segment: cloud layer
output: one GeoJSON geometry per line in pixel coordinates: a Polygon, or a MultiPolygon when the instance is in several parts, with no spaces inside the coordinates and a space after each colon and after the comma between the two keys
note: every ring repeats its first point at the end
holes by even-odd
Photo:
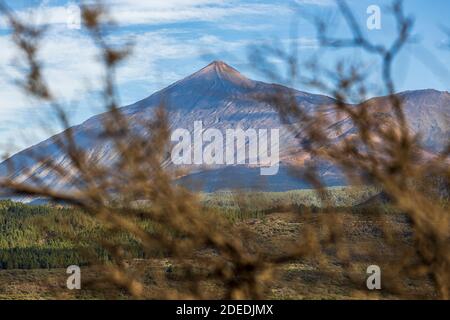
{"type": "MultiPolygon", "coordinates": [[[[197,62],[207,52],[213,54],[224,51],[244,50],[252,39],[226,39],[221,33],[232,32],[238,33],[244,31],[234,22],[256,19],[260,20],[261,28],[254,22],[248,32],[268,29],[267,17],[276,14],[285,14],[290,11],[288,6],[266,2],[211,0],[154,0],[150,1],[130,0],[108,0],[110,16],[118,23],[116,29],[108,37],[108,41],[115,44],[121,44],[130,41],[134,44],[132,57],[120,66],[117,77],[124,103],[131,103],[152,93],[157,89],[176,81],[186,74],[186,70],[180,70],[171,61],[183,60],[185,64],[197,62]],[[204,23],[200,29],[195,26],[200,23],[204,23]]],[[[73,2],[54,4],[54,1],[41,1],[40,5],[17,9],[13,12],[22,20],[38,25],[46,25],[48,29],[38,55],[43,65],[43,71],[53,93],[67,103],[78,103],[77,115],[73,119],[75,123],[101,111],[92,107],[97,104],[92,99],[101,87],[103,73],[98,63],[98,50],[83,30],[67,28],[73,11],[69,10],[73,2]]],[[[42,134],[36,134],[41,123],[34,117],[43,113],[34,111],[45,108],[22,93],[15,84],[15,80],[20,79],[21,61],[18,51],[10,40],[8,25],[3,17],[0,21],[0,93],[0,118],[2,122],[0,137],[4,141],[15,135],[18,127],[23,127],[23,120],[29,125],[23,130],[31,132],[32,138],[27,144],[35,143],[42,138],[42,134]],[[16,118],[19,112],[22,119],[16,118]]],[[[10,2],[13,9],[15,2],[10,2]]]]}

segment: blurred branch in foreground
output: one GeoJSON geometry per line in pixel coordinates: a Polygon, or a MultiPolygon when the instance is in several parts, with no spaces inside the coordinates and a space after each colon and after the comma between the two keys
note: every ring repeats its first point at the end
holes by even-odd
{"type": "MultiPolygon", "coordinates": [[[[133,119],[133,124],[118,107],[115,73],[117,65],[132,53],[129,45],[119,48],[110,45],[104,36],[111,25],[105,5],[82,5],[83,25],[99,49],[105,75],[102,94],[105,112],[101,117],[103,127],[92,132],[93,137],[102,139],[118,153],[118,159],[108,166],[78,146],[64,109],[49,89],[41,72],[41,66],[36,58],[41,38],[45,36],[45,30],[39,30],[21,21],[6,7],[1,7],[12,28],[14,42],[22,52],[27,71],[19,83],[24,90],[36,98],[51,104],[66,129],[57,144],[70,166],[62,166],[51,157],[31,155],[44,169],[72,185],[69,191],[34,176],[31,180],[13,176],[1,180],[1,187],[11,194],[43,197],[72,206],[89,216],[107,230],[107,236],[92,239],[92,247],[106,250],[108,259],[102,260],[97,251],[83,248],[91,264],[101,268],[103,277],[94,281],[94,285],[112,284],[135,298],[204,298],[261,299],[270,295],[273,284],[286,264],[311,262],[321,270],[319,282],[333,278],[336,265],[344,276],[350,295],[361,295],[361,279],[355,276],[362,260],[382,266],[386,293],[391,293],[398,297],[417,297],[408,290],[410,281],[428,284],[428,277],[432,278],[434,290],[424,292],[421,297],[449,298],[449,217],[447,204],[423,182],[432,181],[449,186],[448,149],[432,158],[426,158],[416,136],[409,130],[400,98],[396,95],[391,73],[394,58],[409,39],[412,21],[404,15],[400,2],[393,5],[398,34],[392,45],[388,47],[373,44],[365,38],[350,10],[343,1],[339,1],[339,8],[353,32],[352,39],[334,39],[329,37],[324,22],[317,21],[318,39],[324,47],[358,47],[379,56],[382,62],[383,81],[388,95],[377,105],[370,100],[360,105],[351,105],[348,98],[356,91],[365,96],[364,77],[352,66],[340,64],[333,73],[334,86],[324,79],[316,78],[306,81],[311,85],[330,93],[336,102],[311,112],[304,110],[294,97],[282,90],[257,97],[276,108],[281,118],[301,140],[301,147],[310,155],[310,165],[297,172],[298,176],[307,178],[315,188],[325,206],[315,211],[303,206],[275,207],[273,211],[290,211],[300,228],[293,241],[279,245],[277,251],[261,241],[261,235],[250,230],[247,225],[230,222],[218,210],[202,205],[201,196],[173,183],[174,179],[183,174],[166,165],[170,149],[168,117],[164,102],[145,119],[133,119]],[[357,215],[332,206],[328,191],[322,184],[315,167],[319,161],[329,162],[341,169],[353,184],[370,184],[382,189],[396,209],[389,213],[363,211],[357,215]],[[360,219],[366,213],[377,232],[377,239],[366,243],[356,243],[347,233],[348,222],[360,219]],[[339,139],[341,128],[331,126],[331,120],[344,120],[354,126],[354,132],[339,139]],[[145,261],[136,265],[136,254],[123,242],[124,238],[133,240],[145,261]],[[152,262],[161,258],[168,259],[167,272],[161,273],[152,268],[152,262]],[[405,216],[408,231],[394,229],[390,221],[405,216]]],[[[249,196],[238,192],[232,195],[240,210],[245,211],[262,201],[257,195],[249,196]]],[[[278,50],[271,50],[285,58],[295,77],[299,74],[298,60],[278,50]]],[[[261,48],[253,57],[272,76],[277,75],[263,62],[266,48],[261,48]]]]}

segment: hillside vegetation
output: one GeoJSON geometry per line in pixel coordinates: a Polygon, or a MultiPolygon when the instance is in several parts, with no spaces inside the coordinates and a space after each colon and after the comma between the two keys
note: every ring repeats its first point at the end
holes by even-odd
{"type": "MultiPolygon", "coordinates": [[[[82,265],[88,263],[85,256],[89,256],[89,250],[94,250],[97,257],[108,261],[108,256],[101,248],[91,248],[93,243],[100,243],[99,240],[111,233],[93,219],[79,211],[68,207],[47,205],[33,206],[10,201],[0,201],[0,269],[16,269],[61,268],[73,264],[82,265]]],[[[203,195],[202,201],[205,206],[223,215],[232,222],[238,222],[251,218],[263,218],[270,213],[291,211],[300,212],[308,210],[317,212],[321,210],[321,202],[314,190],[300,190],[295,191],[275,193],[223,192],[203,195]]],[[[374,196],[378,192],[372,188],[355,188],[337,187],[328,189],[331,202],[341,209],[357,210],[352,207],[374,196]]],[[[135,251],[134,257],[143,258],[147,255],[136,244],[135,239],[124,233],[116,235],[118,241],[135,251]]],[[[141,225],[150,232],[155,226],[142,220],[141,225]]]]}
{"type": "MultiPolygon", "coordinates": [[[[80,211],[59,206],[31,206],[4,200],[0,205],[0,274],[0,298],[13,299],[21,298],[34,299],[77,299],[108,298],[110,293],[114,298],[127,299],[132,297],[116,287],[97,287],[94,280],[102,278],[102,272],[88,262],[86,253],[93,249],[102,258],[102,250],[89,247],[110,232],[80,211]],[[65,282],[67,277],[65,268],[72,264],[82,265],[83,274],[83,290],[75,292],[66,289],[65,282]]],[[[381,257],[378,263],[386,268],[398,258],[387,248],[382,236],[382,223],[388,223],[402,241],[409,242],[411,238],[411,225],[406,217],[392,208],[389,204],[367,200],[377,199],[375,189],[364,189],[334,188],[329,190],[330,200],[337,207],[325,209],[311,190],[280,193],[260,193],[232,192],[202,195],[204,205],[225,216],[238,228],[245,228],[255,236],[258,243],[265,252],[282,252],[298,241],[299,236],[306,233],[311,226],[319,227],[320,221],[332,211],[338,212],[346,227],[343,231],[347,240],[343,245],[353,250],[361,244],[370,245],[380,251],[381,257]]],[[[351,268],[347,269],[334,258],[324,264],[308,258],[282,264],[276,268],[276,277],[270,285],[269,299],[290,299],[397,298],[389,292],[368,292],[365,286],[366,267],[374,262],[374,257],[361,255],[355,249],[351,268]]],[[[127,264],[137,278],[145,284],[146,293],[151,294],[159,290],[175,290],[182,287],[183,268],[178,259],[162,254],[159,259],[154,255],[147,257],[134,240],[123,234],[116,239],[133,251],[134,259],[127,264]],[[155,281],[159,276],[167,280],[164,285],[155,281]]],[[[428,298],[435,296],[428,280],[413,280],[409,286],[408,296],[412,298],[428,298]]],[[[224,288],[212,280],[201,284],[211,297],[222,298],[224,288]]],[[[199,253],[199,257],[215,253],[206,250],[199,253]]],[[[149,231],[157,226],[143,225],[149,231]]],[[[104,254],[103,259],[111,258],[104,254]]]]}

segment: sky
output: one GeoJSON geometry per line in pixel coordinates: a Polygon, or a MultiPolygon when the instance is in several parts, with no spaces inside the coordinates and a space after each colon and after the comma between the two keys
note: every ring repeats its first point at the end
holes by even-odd
{"type": "MultiPolygon", "coordinates": [[[[250,62],[249,55],[253,48],[268,44],[280,48],[291,48],[294,43],[300,61],[307,61],[318,54],[319,47],[314,27],[305,16],[318,16],[325,19],[335,38],[348,38],[349,31],[333,0],[112,0],[104,2],[110,6],[110,14],[116,23],[107,36],[109,43],[120,45],[132,41],[133,53],[118,69],[117,80],[121,105],[127,105],[142,99],[180,79],[193,73],[214,60],[223,60],[250,78],[263,81],[274,81],[266,75],[257,71],[250,62]]],[[[98,51],[86,32],[83,28],[77,28],[77,1],[47,0],[4,0],[17,16],[37,25],[45,25],[47,29],[38,56],[44,67],[44,72],[52,91],[66,107],[72,124],[77,124],[102,111],[99,96],[102,73],[98,63],[98,51]]],[[[407,45],[397,58],[394,76],[398,91],[432,88],[449,92],[450,76],[444,65],[450,66],[450,44],[444,30],[450,27],[448,16],[450,4],[449,0],[405,0],[405,12],[414,18],[414,42],[407,45]]],[[[15,81],[20,78],[20,61],[17,51],[11,41],[10,30],[4,18],[0,18],[0,154],[11,154],[36,143],[61,130],[57,124],[51,125],[49,107],[28,97],[16,87],[15,81]]],[[[391,42],[396,30],[389,9],[390,1],[374,0],[347,0],[366,37],[375,43],[386,44],[391,42]],[[366,10],[371,4],[381,7],[381,30],[370,30],[365,26],[369,15],[366,10]]],[[[382,94],[376,86],[379,80],[376,57],[360,50],[346,49],[326,52],[320,59],[326,66],[332,67],[339,61],[358,61],[371,74],[370,79],[374,84],[372,95],[382,94]]],[[[299,83],[293,85],[299,90],[322,93],[316,89],[305,87],[299,83]]],[[[283,65],[274,56],[268,59],[283,71],[283,65]]]]}

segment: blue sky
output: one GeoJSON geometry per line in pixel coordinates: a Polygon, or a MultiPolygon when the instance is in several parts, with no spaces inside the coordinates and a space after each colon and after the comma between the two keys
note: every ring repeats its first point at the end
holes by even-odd
{"type": "MultiPolygon", "coordinates": [[[[224,60],[252,79],[271,81],[248,64],[249,48],[265,43],[286,46],[295,39],[300,60],[306,60],[318,51],[317,43],[313,26],[303,19],[298,19],[299,13],[326,16],[335,37],[346,37],[348,31],[333,0],[111,0],[105,2],[111,5],[111,15],[118,23],[108,38],[113,43],[135,42],[134,53],[120,68],[117,77],[122,105],[130,104],[196,71],[215,59],[224,60]],[[298,32],[293,40],[292,26],[298,24],[298,32]]],[[[30,12],[36,24],[48,24],[49,28],[39,55],[45,66],[44,70],[54,90],[66,105],[73,124],[77,124],[91,116],[102,111],[97,96],[102,72],[96,63],[98,53],[84,31],[67,27],[68,15],[68,5],[78,3],[59,0],[15,0],[6,2],[20,16],[30,21],[30,12]]],[[[450,4],[449,0],[405,0],[405,12],[416,18],[414,31],[416,42],[408,45],[398,58],[394,71],[398,91],[429,88],[449,91],[449,73],[440,64],[449,66],[450,51],[443,48],[447,42],[443,28],[450,27],[448,16],[450,4]]],[[[57,126],[48,125],[49,116],[47,107],[29,99],[12,85],[17,76],[17,53],[9,38],[9,30],[4,21],[0,20],[0,153],[11,153],[38,142],[61,129],[57,126]]],[[[365,0],[348,0],[359,22],[364,27],[368,16],[366,10],[369,5],[379,5],[381,9],[382,29],[369,31],[363,28],[368,38],[379,43],[389,43],[396,31],[387,8],[391,1],[365,0]]],[[[358,50],[329,51],[321,58],[326,65],[332,66],[340,59],[351,61],[360,61],[367,70],[376,70],[377,59],[358,50]]],[[[373,95],[378,94],[378,74],[374,73],[370,79],[375,84],[373,95]]],[[[306,91],[316,91],[298,84],[295,88],[306,91]]]]}

